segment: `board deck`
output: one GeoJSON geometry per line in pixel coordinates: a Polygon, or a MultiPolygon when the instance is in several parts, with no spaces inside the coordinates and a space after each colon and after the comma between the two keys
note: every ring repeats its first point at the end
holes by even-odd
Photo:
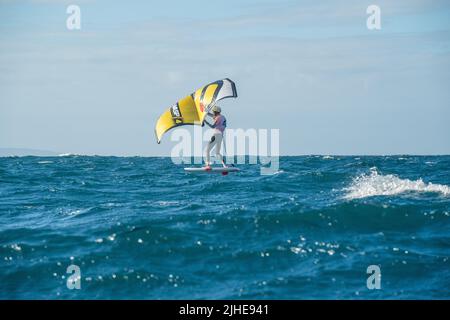
{"type": "Polygon", "coordinates": [[[240,171],[238,168],[234,167],[226,167],[228,168],[222,167],[213,167],[209,170],[204,169],[206,168],[200,167],[188,167],[183,169],[188,172],[204,172],[208,173],[215,172],[236,172],[240,171]]]}

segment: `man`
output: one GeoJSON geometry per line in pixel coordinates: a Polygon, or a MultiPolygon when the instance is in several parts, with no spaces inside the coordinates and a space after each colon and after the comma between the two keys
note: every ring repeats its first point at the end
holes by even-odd
{"type": "Polygon", "coordinates": [[[214,129],[213,135],[207,146],[206,151],[206,163],[205,170],[211,170],[210,153],[213,147],[215,147],[215,152],[216,158],[218,158],[221,162],[224,167],[227,167],[225,163],[221,154],[220,153],[223,136],[226,126],[226,119],[221,113],[221,108],[218,106],[213,106],[211,110],[213,114],[209,113],[207,114],[213,117],[214,123],[212,124],[205,120],[205,123],[210,127],[214,129]]]}

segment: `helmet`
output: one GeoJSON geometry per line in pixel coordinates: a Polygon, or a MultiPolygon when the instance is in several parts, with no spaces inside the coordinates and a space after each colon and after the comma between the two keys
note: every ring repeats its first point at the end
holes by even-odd
{"type": "Polygon", "coordinates": [[[213,106],[211,110],[214,112],[216,112],[220,113],[221,112],[221,108],[220,107],[215,105],[216,106],[213,106]]]}

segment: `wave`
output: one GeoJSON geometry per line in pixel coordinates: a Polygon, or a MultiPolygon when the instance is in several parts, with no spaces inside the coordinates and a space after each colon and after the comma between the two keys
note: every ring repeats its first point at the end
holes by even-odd
{"type": "Polygon", "coordinates": [[[64,157],[77,156],[77,154],[71,153],[61,153],[63,154],[58,154],[59,157],[64,157]]]}
{"type": "Polygon", "coordinates": [[[407,192],[430,192],[439,193],[445,196],[450,196],[450,186],[431,183],[426,183],[421,179],[416,180],[402,179],[397,176],[392,174],[384,175],[378,173],[376,168],[371,168],[370,174],[363,174],[355,178],[350,186],[342,189],[348,193],[343,197],[350,200],[376,196],[386,196],[395,195],[407,192]]]}

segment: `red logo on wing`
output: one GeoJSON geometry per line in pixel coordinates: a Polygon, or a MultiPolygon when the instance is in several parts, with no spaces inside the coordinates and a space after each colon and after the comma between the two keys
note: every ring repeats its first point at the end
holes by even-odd
{"type": "Polygon", "coordinates": [[[200,102],[200,111],[203,112],[204,112],[204,106],[202,102],[200,102]]]}

